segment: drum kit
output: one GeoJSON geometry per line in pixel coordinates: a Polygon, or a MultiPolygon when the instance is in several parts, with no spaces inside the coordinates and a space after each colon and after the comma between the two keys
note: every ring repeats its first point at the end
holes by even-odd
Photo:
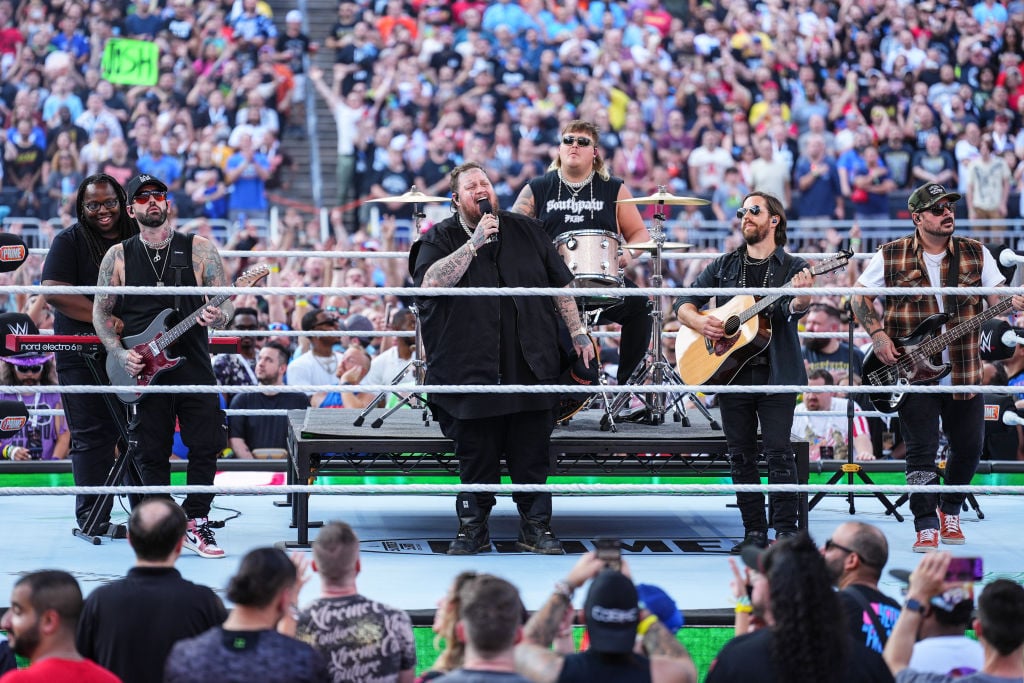
{"type": "MultiPolygon", "coordinates": [[[[697,206],[709,204],[705,199],[673,195],[660,186],[655,194],[616,201],[620,204],[657,207],[649,242],[625,244],[620,234],[604,230],[586,229],[563,233],[555,241],[556,250],[574,275],[571,287],[579,289],[625,289],[625,278],[618,262],[624,248],[651,254],[651,286],[658,289],[663,284],[662,265],[664,251],[687,251],[692,245],[665,240],[665,206],[697,206]]],[[[602,430],[617,431],[615,422],[629,406],[631,399],[635,397],[641,402],[648,424],[662,424],[667,412],[673,409],[684,427],[690,425],[681,401],[689,398],[716,431],[720,427],[700,401],[690,394],[674,395],[644,391],[633,392],[620,393],[613,400],[604,392],[589,394],[583,402],[577,401],[568,414],[560,412],[559,422],[564,422],[600,397],[603,403],[602,430]]],[[[626,383],[631,386],[684,384],[672,364],[667,361],[662,350],[661,334],[664,318],[660,298],[655,296],[650,310],[651,340],[644,358],[626,383]]],[[[425,217],[420,204],[451,202],[450,197],[425,195],[413,185],[409,191],[401,195],[372,199],[369,203],[414,204],[415,235],[420,235],[420,223],[425,217]]],[[[621,302],[622,296],[602,294],[576,297],[588,330],[593,327],[604,310],[621,302]]],[[[424,385],[426,370],[418,311],[413,307],[416,325],[416,355],[394,380],[395,385],[412,369],[416,385],[424,385]]],[[[424,424],[429,422],[425,395],[408,394],[385,414],[371,424],[376,429],[397,409],[406,404],[423,410],[424,424]]],[[[361,426],[368,415],[387,392],[383,392],[356,418],[355,426],[361,426]]]]}
{"type": "MultiPolygon", "coordinates": [[[[623,269],[617,267],[624,248],[651,254],[651,286],[659,289],[663,283],[663,251],[687,251],[692,245],[667,241],[664,229],[664,206],[697,206],[709,204],[705,199],[673,195],[660,186],[658,191],[651,195],[619,200],[618,204],[656,207],[650,242],[624,244],[620,234],[598,230],[582,230],[563,233],[556,241],[558,252],[575,276],[572,288],[625,288],[623,269]]],[[[663,423],[666,414],[671,408],[684,427],[690,426],[682,401],[690,399],[715,430],[721,428],[700,400],[688,393],[676,395],[638,390],[619,394],[610,402],[606,393],[591,394],[586,401],[570,414],[561,416],[559,421],[564,422],[578,411],[600,397],[603,403],[602,430],[617,431],[616,419],[621,419],[634,397],[639,400],[643,423],[655,425],[663,423]]],[[[684,384],[672,364],[667,361],[662,350],[661,337],[664,316],[660,297],[654,297],[650,312],[651,328],[650,343],[644,358],[626,382],[630,386],[684,384]]],[[[621,296],[579,296],[580,307],[588,329],[594,325],[604,310],[620,302],[621,296]]]]}

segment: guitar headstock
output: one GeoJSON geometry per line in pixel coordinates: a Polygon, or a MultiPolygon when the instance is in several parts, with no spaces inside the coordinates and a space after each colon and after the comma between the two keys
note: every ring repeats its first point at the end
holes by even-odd
{"type": "Polygon", "coordinates": [[[235,281],[234,286],[239,287],[252,287],[260,281],[268,276],[270,272],[269,266],[265,264],[259,264],[242,273],[235,281]]]}
{"type": "Polygon", "coordinates": [[[849,262],[852,257],[854,252],[847,250],[839,250],[835,255],[816,265],[812,266],[811,271],[815,276],[827,273],[844,268],[849,265],[849,262]]]}

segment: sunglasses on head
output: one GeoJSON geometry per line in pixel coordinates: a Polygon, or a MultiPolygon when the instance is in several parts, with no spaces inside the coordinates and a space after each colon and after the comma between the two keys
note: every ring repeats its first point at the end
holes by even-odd
{"type": "Polygon", "coordinates": [[[134,203],[139,204],[148,204],[151,198],[159,202],[166,200],[166,192],[152,190],[154,191],[143,191],[136,194],[133,199],[134,203]]]}
{"type": "Polygon", "coordinates": [[[572,135],[565,135],[562,139],[562,143],[567,146],[577,145],[580,147],[589,147],[594,143],[590,138],[572,135]]]}
{"type": "Polygon", "coordinates": [[[117,199],[109,199],[102,202],[87,202],[83,204],[84,208],[88,211],[93,212],[98,211],[100,208],[113,209],[118,207],[119,203],[117,199]]]}
{"type": "Polygon", "coordinates": [[[752,215],[757,216],[762,212],[762,206],[758,205],[754,205],[748,208],[741,208],[736,211],[736,217],[741,220],[748,212],[752,215]]]}
{"type": "Polygon", "coordinates": [[[27,365],[21,366],[15,365],[14,368],[16,372],[24,374],[32,374],[39,373],[43,370],[43,365],[39,364],[37,365],[27,365]]]}
{"type": "Polygon", "coordinates": [[[941,216],[948,210],[951,212],[955,212],[955,203],[950,202],[929,207],[922,210],[922,212],[927,212],[934,216],[941,216]]]}

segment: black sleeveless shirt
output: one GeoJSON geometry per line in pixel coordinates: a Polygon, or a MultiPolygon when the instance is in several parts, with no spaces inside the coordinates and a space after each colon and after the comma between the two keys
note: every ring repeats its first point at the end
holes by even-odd
{"type": "MultiPolygon", "coordinates": [[[[159,281],[168,286],[198,286],[191,260],[193,235],[186,235],[175,232],[169,246],[160,251],[161,261],[153,262],[154,251],[142,243],[139,234],[124,241],[124,278],[126,286],[154,286],[159,281]],[[176,278],[180,271],[180,283],[176,278]]],[[[160,376],[155,384],[173,384],[182,382],[182,374],[215,383],[209,354],[208,329],[196,324],[166,350],[168,357],[182,356],[185,360],[177,368],[160,376]],[[160,380],[172,375],[174,380],[160,380]]],[[[124,321],[123,338],[142,333],[164,309],[175,309],[175,295],[121,295],[113,313],[124,321]]],[[[206,298],[198,295],[179,295],[180,309],[167,320],[168,327],[175,325],[185,316],[194,316],[206,302],[206,298]]]]}
{"type": "Polygon", "coordinates": [[[615,203],[623,180],[613,177],[606,181],[595,173],[590,184],[577,191],[572,190],[560,180],[556,169],[528,182],[535,200],[536,216],[542,223],[546,231],[553,240],[564,232],[580,230],[602,230],[618,234],[615,203]]]}

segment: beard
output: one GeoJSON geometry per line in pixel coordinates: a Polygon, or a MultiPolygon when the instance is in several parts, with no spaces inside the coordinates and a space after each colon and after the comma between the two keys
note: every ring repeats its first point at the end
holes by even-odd
{"type": "Polygon", "coordinates": [[[769,236],[770,232],[768,226],[763,227],[751,226],[754,230],[753,232],[748,232],[745,228],[742,232],[745,243],[749,246],[753,246],[765,240],[769,236]]]}
{"type": "Polygon", "coordinates": [[[140,225],[147,227],[160,227],[166,222],[167,216],[167,209],[160,209],[158,216],[149,213],[148,211],[142,214],[136,213],[136,217],[140,225]]]}
{"type": "Polygon", "coordinates": [[[12,651],[19,656],[30,659],[39,646],[41,638],[38,619],[35,624],[30,628],[16,634],[10,633],[8,636],[12,651]]]}
{"type": "Polygon", "coordinates": [[[831,340],[823,338],[809,338],[804,340],[804,345],[807,350],[815,352],[822,352],[831,340]]]}

